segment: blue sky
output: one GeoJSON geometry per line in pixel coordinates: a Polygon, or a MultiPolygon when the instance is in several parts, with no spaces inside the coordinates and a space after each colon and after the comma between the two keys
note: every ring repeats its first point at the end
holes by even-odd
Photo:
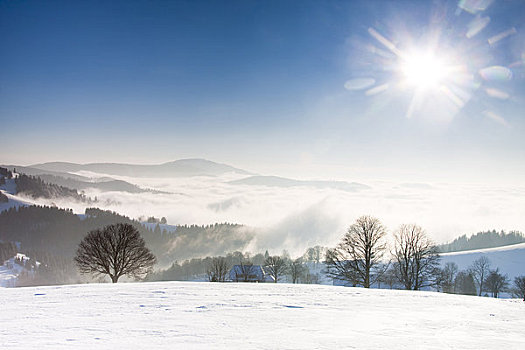
{"type": "Polygon", "coordinates": [[[460,12],[456,2],[380,1],[323,2],[313,1],[163,2],[147,1],[99,2],[45,1],[0,1],[0,122],[2,126],[2,163],[26,164],[47,161],[155,163],[190,157],[207,158],[260,172],[308,178],[397,178],[413,180],[508,181],[524,184],[525,161],[524,115],[525,5],[523,1],[495,1],[484,9],[468,7],[474,1],[462,1],[460,12]],[[399,82],[394,55],[369,32],[371,28],[398,47],[408,50],[426,47],[433,33],[440,32],[438,55],[449,50],[469,69],[471,87],[461,80],[461,89],[469,94],[460,109],[444,109],[439,91],[426,92],[424,107],[407,118],[407,109],[413,95],[410,88],[396,88],[399,82]],[[375,85],[388,84],[388,91],[370,95],[363,89],[345,89],[345,82],[372,78],[375,85]],[[513,74],[511,79],[483,81],[478,70],[498,66],[513,74]],[[490,22],[468,39],[465,33],[469,26],[486,22],[490,22]],[[490,45],[489,40],[506,31],[510,34],[490,45]]]}

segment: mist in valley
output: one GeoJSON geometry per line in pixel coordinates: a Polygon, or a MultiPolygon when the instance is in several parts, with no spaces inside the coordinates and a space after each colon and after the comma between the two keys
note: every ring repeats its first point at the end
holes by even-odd
{"type": "MultiPolygon", "coordinates": [[[[468,184],[424,183],[396,183],[384,181],[357,181],[368,186],[352,191],[346,191],[335,188],[317,188],[303,185],[285,187],[257,185],[240,185],[235,182],[247,176],[228,172],[218,176],[201,176],[170,178],[143,178],[119,176],[89,172],[81,172],[77,174],[95,179],[109,177],[131,183],[141,188],[151,189],[158,192],[131,193],[114,191],[106,192],[88,188],[84,189],[86,195],[98,200],[97,206],[104,209],[115,211],[135,219],[145,219],[151,216],[165,217],[170,225],[206,225],[216,223],[233,223],[243,225],[254,234],[245,247],[246,251],[259,252],[268,249],[278,252],[284,249],[295,255],[301,255],[306,248],[316,245],[331,246],[337,242],[351,223],[360,215],[369,214],[378,217],[391,232],[404,223],[416,223],[425,228],[435,243],[443,243],[463,234],[471,234],[489,229],[525,231],[521,217],[525,189],[513,187],[499,187],[468,184]]],[[[83,213],[85,208],[92,205],[60,198],[50,200],[39,199],[39,203],[50,204],[74,209],[76,213],[83,213]]]]}

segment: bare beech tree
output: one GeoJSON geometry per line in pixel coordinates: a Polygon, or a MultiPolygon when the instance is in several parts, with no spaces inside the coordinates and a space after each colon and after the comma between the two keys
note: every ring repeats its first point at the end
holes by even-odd
{"type": "Polygon", "coordinates": [[[479,289],[478,295],[481,296],[484,289],[484,284],[487,278],[490,273],[491,264],[489,259],[485,256],[481,256],[481,257],[474,261],[470,267],[469,271],[474,278],[479,289]]]}
{"type": "Polygon", "coordinates": [[[274,278],[274,282],[276,283],[278,282],[278,278],[287,272],[287,268],[288,268],[286,260],[278,256],[269,256],[269,257],[265,259],[265,266],[270,275],[274,278]]]}
{"type": "Polygon", "coordinates": [[[471,295],[476,295],[476,288],[474,279],[471,273],[467,271],[459,271],[456,276],[454,283],[454,293],[458,294],[471,295]]]}
{"type": "Polygon", "coordinates": [[[125,275],[136,278],[140,278],[151,270],[152,266],[156,263],[156,259],[149,249],[145,247],[145,242],[136,228],[129,224],[119,224],[107,225],[102,229],[93,230],[88,233],[81,242],[78,248],[74,259],[81,273],[90,273],[104,275],[109,275],[113,283],[116,283],[120,277],[125,275]]]}
{"type": "Polygon", "coordinates": [[[455,293],[455,280],[459,269],[457,264],[453,262],[447,262],[444,267],[441,271],[440,285],[444,293],[455,293]]]}
{"type": "Polygon", "coordinates": [[[322,247],[318,245],[318,246],[308,248],[304,254],[303,257],[304,260],[309,261],[315,262],[316,266],[321,262],[326,251],[326,248],[322,247]]]}
{"type": "Polygon", "coordinates": [[[229,267],[226,258],[222,257],[213,257],[208,264],[206,271],[210,282],[224,282],[229,271],[229,267]]]}
{"type": "Polygon", "coordinates": [[[350,226],[342,240],[336,248],[328,250],[326,254],[327,274],[335,279],[347,281],[354,285],[361,285],[366,288],[369,288],[371,284],[375,283],[388,266],[380,262],[382,258],[386,247],[384,240],[386,233],[385,229],[377,218],[369,216],[362,216],[356,220],[354,224],[350,226]]]}
{"type": "Polygon", "coordinates": [[[303,262],[302,258],[298,258],[296,259],[291,261],[289,265],[289,272],[292,279],[292,283],[298,283],[299,279],[303,276],[306,269],[303,263],[303,262]]]}
{"type": "Polygon", "coordinates": [[[506,291],[509,284],[509,280],[507,276],[499,273],[499,268],[494,269],[496,270],[491,270],[487,277],[485,281],[486,289],[488,292],[492,293],[492,297],[497,298],[501,292],[506,291]]]}
{"type": "Polygon", "coordinates": [[[394,235],[395,241],[395,249],[393,253],[395,270],[399,280],[407,290],[418,290],[423,287],[434,284],[434,278],[438,270],[439,257],[437,249],[434,244],[427,236],[425,232],[421,227],[414,224],[408,225],[401,225],[394,235]]]}
{"type": "Polygon", "coordinates": [[[381,288],[381,283],[383,283],[387,285],[390,289],[392,289],[397,285],[398,281],[397,277],[395,273],[395,266],[391,264],[390,264],[388,268],[379,278],[377,282],[378,282],[378,288],[381,288]]]}
{"type": "Polygon", "coordinates": [[[523,301],[525,301],[525,276],[519,276],[514,278],[514,285],[513,294],[518,297],[523,297],[523,301]]]}

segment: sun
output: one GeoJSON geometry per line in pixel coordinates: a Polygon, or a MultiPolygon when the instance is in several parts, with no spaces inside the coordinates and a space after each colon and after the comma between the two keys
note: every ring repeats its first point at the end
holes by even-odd
{"type": "Polygon", "coordinates": [[[401,58],[399,69],[405,84],[411,87],[419,89],[426,89],[439,88],[449,77],[450,73],[450,69],[442,58],[431,52],[416,52],[405,53],[401,58]]]}
{"type": "MultiPolygon", "coordinates": [[[[452,120],[476,94],[485,92],[487,97],[503,100],[509,99],[510,94],[492,85],[510,81],[513,77],[512,67],[520,65],[521,60],[508,66],[495,63],[491,53],[493,44],[517,32],[514,27],[498,34],[485,38],[473,39],[490,21],[488,17],[478,16],[467,24],[466,29],[461,27],[448,30],[449,22],[443,22],[444,27],[436,25],[421,33],[410,33],[404,28],[388,33],[392,40],[372,27],[368,27],[368,34],[375,40],[364,46],[371,59],[364,60],[366,64],[363,74],[346,82],[344,86],[349,90],[364,90],[364,94],[373,98],[375,102],[384,103],[394,96],[403,96],[400,103],[407,103],[406,118],[415,116],[446,123],[452,120]],[[490,49],[486,46],[485,41],[489,43],[490,49]],[[382,102],[380,96],[386,96],[382,102]],[[369,71],[377,74],[372,76],[369,71]]],[[[503,125],[508,125],[504,119],[492,110],[490,100],[483,104],[483,114],[503,125]]]]}

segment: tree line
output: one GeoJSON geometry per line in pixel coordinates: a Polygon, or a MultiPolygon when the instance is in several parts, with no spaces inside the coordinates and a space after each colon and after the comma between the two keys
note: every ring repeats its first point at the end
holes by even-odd
{"type": "Polygon", "coordinates": [[[438,248],[429,238],[425,231],[419,226],[414,224],[402,224],[393,234],[393,245],[390,249],[390,259],[384,258],[388,248],[386,241],[387,231],[378,219],[370,216],[362,216],[350,227],[339,244],[334,248],[327,251],[326,256],[327,274],[337,280],[346,282],[353,286],[361,286],[367,288],[374,284],[380,286],[382,282],[388,284],[392,289],[395,285],[408,290],[418,290],[428,287],[448,293],[468,294],[481,296],[483,292],[489,293],[496,298],[503,292],[510,292],[525,299],[524,276],[515,277],[513,288],[509,288],[510,282],[507,275],[500,272],[498,268],[492,268],[489,259],[483,256],[475,261],[466,271],[459,271],[456,263],[447,263],[442,269],[439,264],[440,258],[438,248]]]}
{"type": "Polygon", "coordinates": [[[521,243],[525,242],[525,236],[520,231],[511,231],[507,233],[503,230],[499,232],[493,230],[491,231],[479,232],[469,237],[463,235],[455,239],[451,243],[442,244],[437,246],[438,250],[442,253],[450,252],[471,250],[489,248],[497,247],[521,243]]]}
{"type": "MultiPolygon", "coordinates": [[[[331,277],[336,283],[367,288],[385,286],[414,290],[429,288],[448,293],[480,295],[485,292],[496,298],[503,292],[508,291],[525,296],[521,288],[524,277],[517,277],[511,289],[508,277],[492,266],[486,257],[479,258],[466,271],[459,271],[456,264],[448,263],[441,269],[438,249],[420,226],[414,224],[402,225],[393,232],[391,246],[387,244],[388,232],[379,219],[369,216],[361,216],[350,226],[337,247],[329,249],[318,246],[310,248],[299,258],[291,259],[287,251],[280,255],[260,254],[251,255],[238,251],[222,256],[188,259],[180,263],[176,261],[167,269],[153,273],[151,268],[165,252],[179,242],[185,230],[192,233],[205,231],[216,234],[223,226],[237,228],[238,225],[228,224],[177,226],[175,232],[160,231],[158,223],[153,230],[118,213],[92,208],[86,209],[84,217],[80,217],[67,210],[50,207],[31,206],[10,209],[0,213],[0,239],[5,242],[18,241],[25,249],[27,255],[43,263],[31,267],[37,273],[32,277],[39,281],[45,277],[50,281],[61,283],[74,274],[73,255],[81,273],[108,274],[115,283],[123,274],[141,278],[147,275],[147,280],[188,280],[200,275],[213,282],[224,282],[231,268],[237,265],[245,279],[257,268],[263,267],[265,272],[275,282],[286,280],[293,283],[319,283],[323,275],[331,277]],[[102,253],[121,246],[119,242],[134,242],[139,244],[131,247],[149,247],[142,256],[147,258],[138,268],[117,253],[108,255],[112,263],[104,265],[100,261],[90,266],[89,256],[101,257],[102,253]],[[109,243],[108,247],[100,248],[100,243],[109,243]],[[319,265],[325,266],[321,275],[319,265]]],[[[0,245],[0,253],[11,254],[14,245],[10,243],[0,245]]],[[[126,255],[136,250],[125,250],[126,255]]]]}
{"type": "Polygon", "coordinates": [[[236,265],[242,270],[244,276],[249,275],[253,270],[259,266],[265,268],[265,272],[271,275],[274,282],[283,281],[286,276],[291,283],[300,283],[315,284],[320,282],[324,256],[325,248],[320,246],[316,246],[307,249],[303,255],[295,259],[291,258],[288,252],[283,251],[281,255],[270,255],[267,251],[264,253],[251,254],[247,252],[236,251],[220,256],[210,256],[203,258],[195,258],[173,262],[169,268],[163,270],[159,270],[148,275],[147,280],[152,281],[183,280],[192,280],[204,276],[205,279],[211,282],[225,282],[228,278],[228,274],[232,268],[236,265]]]}
{"type": "MultiPolygon", "coordinates": [[[[153,266],[156,262],[156,258],[147,247],[139,232],[133,225],[120,223],[106,226],[103,228],[90,231],[79,244],[74,260],[81,274],[92,274],[96,276],[109,276],[114,284],[118,281],[120,277],[125,276],[141,279],[147,274],[151,274],[153,266]]],[[[229,278],[238,281],[248,282],[255,281],[264,282],[266,272],[276,284],[283,275],[290,271],[293,283],[296,283],[304,271],[302,259],[291,260],[285,251],[282,256],[270,256],[267,251],[264,256],[256,255],[252,261],[244,254],[231,254],[226,257],[217,257],[204,259],[205,272],[210,282],[225,282],[231,266],[235,267],[230,271],[235,271],[234,277],[230,274],[229,278]],[[253,261],[264,261],[265,270],[259,265],[254,265],[253,261]],[[239,265],[232,265],[235,260],[239,261],[239,265]]],[[[313,248],[307,251],[306,256],[318,256],[315,251],[320,249],[313,248]]]]}
{"type": "Polygon", "coordinates": [[[436,285],[438,289],[446,293],[451,293],[472,295],[476,295],[480,296],[484,295],[498,298],[502,292],[509,292],[516,296],[525,298],[525,291],[521,287],[522,280],[525,280],[525,276],[517,276],[514,281],[514,286],[511,286],[508,276],[502,273],[497,267],[493,268],[489,259],[483,255],[477,259],[465,270],[459,271],[457,264],[449,261],[440,271],[436,285]]]}

